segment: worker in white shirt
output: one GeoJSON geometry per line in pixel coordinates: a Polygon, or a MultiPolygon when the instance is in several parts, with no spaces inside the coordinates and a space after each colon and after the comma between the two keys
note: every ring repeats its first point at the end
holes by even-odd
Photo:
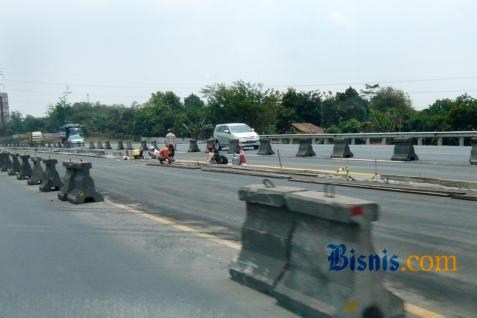
{"type": "Polygon", "coordinates": [[[165,139],[165,146],[168,147],[169,147],[171,144],[173,148],[172,152],[172,156],[173,158],[175,154],[175,150],[177,147],[176,141],[176,137],[175,135],[170,128],[169,130],[168,128],[167,133],[165,139]]]}

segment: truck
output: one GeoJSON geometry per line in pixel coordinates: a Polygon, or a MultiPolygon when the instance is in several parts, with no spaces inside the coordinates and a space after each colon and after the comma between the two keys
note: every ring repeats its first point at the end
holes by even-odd
{"type": "Polygon", "coordinates": [[[45,141],[43,133],[40,131],[36,131],[32,132],[28,132],[26,135],[27,142],[31,145],[37,145],[42,143],[45,141]]]}
{"type": "Polygon", "coordinates": [[[61,125],[59,135],[62,143],[65,144],[69,144],[75,146],[84,146],[84,134],[81,125],[77,124],[66,124],[62,126],[61,125]]]}

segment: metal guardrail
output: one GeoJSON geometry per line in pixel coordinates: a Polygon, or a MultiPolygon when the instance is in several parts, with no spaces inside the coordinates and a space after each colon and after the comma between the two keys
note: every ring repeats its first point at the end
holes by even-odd
{"type": "Polygon", "coordinates": [[[397,138],[401,137],[414,138],[430,138],[434,137],[438,138],[447,137],[477,137],[477,131],[444,131],[440,132],[396,132],[374,133],[351,133],[329,134],[286,134],[264,135],[260,135],[261,138],[276,139],[307,139],[311,138],[318,139],[328,139],[339,138],[356,139],[363,138],[361,139],[372,138],[397,138]]]}

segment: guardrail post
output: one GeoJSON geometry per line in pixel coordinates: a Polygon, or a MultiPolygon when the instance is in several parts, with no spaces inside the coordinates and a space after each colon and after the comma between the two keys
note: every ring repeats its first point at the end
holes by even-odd
{"type": "Polygon", "coordinates": [[[371,140],[368,136],[368,138],[366,138],[366,145],[370,145],[371,144],[371,140]]]}
{"type": "Polygon", "coordinates": [[[354,145],[355,145],[355,138],[351,138],[351,144],[354,145]]]}
{"type": "Polygon", "coordinates": [[[421,146],[423,145],[423,138],[422,137],[418,137],[417,140],[418,145],[421,146]]]}
{"type": "Polygon", "coordinates": [[[464,137],[459,137],[459,146],[464,146],[464,137]]]}
{"type": "Polygon", "coordinates": [[[329,143],[328,138],[324,138],[324,140],[323,138],[324,144],[328,144],[329,143]]]}
{"type": "Polygon", "coordinates": [[[437,144],[438,146],[442,146],[443,144],[443,138],[442,137],[438,137],[437,140],[437,144]]]}
{"type": "Polygon", "coordinates": [[[386,145],[387,144],[386,140],[387,142],[386,137],[383,137],[381,140],[381,144],[386,145]]]}

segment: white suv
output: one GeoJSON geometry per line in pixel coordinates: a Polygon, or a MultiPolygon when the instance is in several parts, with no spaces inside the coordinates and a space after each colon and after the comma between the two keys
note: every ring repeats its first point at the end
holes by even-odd
{"type": "Polygon", "coordinates": [[[216,125],[213,136],[215,144],[216,149],[220,149],[223,147],[228,147],[229,143],[229,140],[235,139],[239,139],[239,145],[243,147],[252,147],[255,149],[259,149],[259,136],[254,130],[254,129],[245,124],[241,123],[229,123],[227,124],[222,124],[216,125]]]}

